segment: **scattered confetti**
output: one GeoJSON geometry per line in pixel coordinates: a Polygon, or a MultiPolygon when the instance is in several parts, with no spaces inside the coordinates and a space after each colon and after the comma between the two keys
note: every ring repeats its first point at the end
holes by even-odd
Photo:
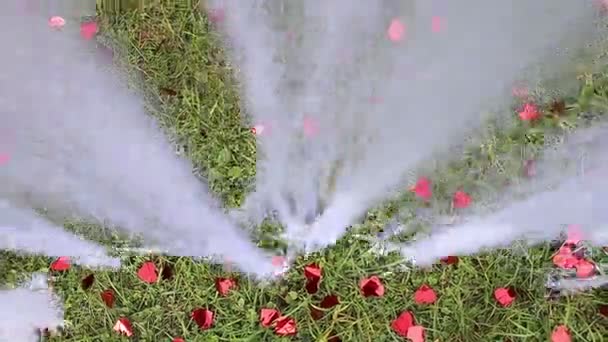
{"type": "Polygon", "coordinates": [[[322,277],[322,272],[320,267],[316,264],[311,264],[304,267],[304,275],[307,281],[306,284],[306,289],[309,294],[313,294],[318,291],[320,282],[322,277]]]}
{"type": "Polygon", "coordinates": [[[408,329],[406,337],[412,342],[424,342],[424,327],[416,325],[414,326],[413,326],[408,329]]]}
{"type": "Polygon", "coordinates": [[[600,305],[598,309],[598,311],[600,314],[601,315],[607,318],[608,318],[608,305],[600,305]]]}
{"type": "Polygon", "coordinates": [[[263,124],[259,124],[254,126],[251,128],[251,133],[257,136],[261,136],[265,134],[264,133],[266,129],[264,125],[263,124]]]}
{"type": "Polygon", "coordinates": [[[364,297],[383,297],[385,290],[384,286],[381,281],[377,276],[370,276],[372,277],[362,279],[359,284],[360,291],[364,297]]]}
{"type": "Polygon", "coordinates": [[[170,264],[167,263],[163,265],[160,275],[161,275],[161,279],[166,280],[172,280],[174,275],[173,268],[170,264]]]}
{"type": "Polygon", "coordinates": [[[149,261],[142,264],[137,273],[137,275],[141,281],[148,283],[155,283],[158,279],[158,275],[156,267],[154,263],[149,261]]]}
{"type": "Polygon", "coordinates": [[[54,271],[65,271],[71,268],[70,259],[70,258],[66,256],[62,256],[53,261],[50,266],[50,269],[54,271]]]}
{"type": "Polygon", "coordinates": [[[262,310],[261,308],[259,320],[261,325],[266,328],[272,326],[280,316],[280,312],[278,310],[274,309],[263,308],[262,310]]]}
{"type": "Polygon", "coordinates": [[[458,256],[447,256],[440,259],[440,262],[445,264],[448,265],[457,265],[459,261],[459,260],[458,256]]]}
{"type": "Polygon", "coordinates": [[[555,328],[552,333],[551,338],[551,342],[571,342],[572,340],[570,334],[570,333],[567,327],[563,325],[560,325],[555,328]]]}
{"type": "Polygon", "coordinates": [[[223,8],[212,8],[214,9],[209,9],[208,14],[209,21],[214,24],[218,24],[222,23],[225,19],[225,12],[223,8]]]}
{"type": "Polygon", "coordinates": [[[512,89],[512,95],[517,98],[523,100],[527,99],[529,96],[529,90],[526,86],[520,85],[522,86],[514,86],[512,89]]]}
{"type": "Polygon", "coordinates": [[[309,116],[305,116],[303,120],[303,131],[306,137],[311,138],[317,135],[319,131],[319,126],[317,121],[313,118],[309,116]]]}
{"type": "Polygon", "coordinates": [[[406,31],[406,26],[401,21],[397,19],[393,19],[390,24],[387,31],[387,35],[389,39],[390,40],[394,42],[398,42],[402,40],[404,38],[406,31]]]}
{"type": "Polygon", "coordinates": [[[272,265],[278,269],[273,274],[277,276],[282,275],[288,270],[289,266],[289,264],[287,258],[283,256],[273,256],[271,260],[272,265]]]}
{"type": "Polygon", "coordinates": [[[566,231],[567,229],[567,240],[566,238],[565,244],[578,245],[583,238],[583,234],[580,226],[578,225],[568,225],[566,231]]]}
{"type": "MultiPolygon", "coordinates": [[[[321,301],[319,305],[320,308],[325,309],[329,309],[339,304],[340,303],[339,298],[335,295],[326,295],[321,301]]],[[[316,320],[322,318],[325,312],[314,307],[314,306],[312,307],[311,308],[311,316],[316,320]]]]}
{"type": "Polygon", "coordinates": [[[574,266],[576,270],[576,276],[579,278],[587,278],[592,276],[595,275],[596,270],[595,265],[593,262],[586,259],[582,259],[574,266]]]}
{"type": "Polygon", "coordinates": [[[104,291],[103,291],[100,296],[105,305],[109,308],[113,308],[115,301],[115,295],[113,290],[112,289],[108,289],[104,291]]]}
{"type": "Polygon", "coordinates": [[[574,255],[572,249],[567,246],[562,246],[557,253],[553,256],[552,260],[554,265],[560,268],[565,269],[571,269],[576,267],[579,262],[579,258],[574,255]]]}
{"type": "Polygon", "coordinates": [[[0,153],[0,165],[3,165],[9,162],[10,160],[11,159],[9,154],[5,153],[0,153]]]}
{"type": "Polygon", "coordinates": [[[608,0],[595,0],[595,4],[598,8],[598,13],[599,11],[600,15],[604,16],[608,14],[608,0]]]}
{"type": "Polygon", "coordinates": [[[93,284],[95,279],[94,274],[89,274],[88,276],[84,277],[81,281],[81,286],[83,290],[87,290],[90,289],[93,284]]]}
{"type": "Polygon", "coordinates": [[[411,190],[417,197],[422,199],[425,200],[429,200],[432,196],[432,188],[431,183],[429,179],[425,177],[420,177],[417,181],[415,185],[411,188],[411,190]]]}
{"type": "Polygon", "coordinates": [[[90,40],[94,38],[98,31],[98,27],[96,22],[94,21],[91,21],[87,22],[81,23],[80,28],[80,35],[83,39],[88,40],[90,40]]]}
{"type": "Polygon", "coordinates": [[[445,19],[439,16],[433,16],[431,19],[431,29],[433,33],[438,33],[444,30],[445,28],[445,19]]]}
{"type": "Polygon", "coordinates": [[[333,332],[331,336],[327,339],[327,342],[342,342],[342,341],[338,335],[334,332],[333,332]]]}
{"type": "Polygon", "coordinates": [[[467,208],[471,203],[472,201],[470,195],[463,191],[456,191],[453,196],[453,204],[454,208],[461,209],[467,208]]]}
{"type": "Polygon", "coordinates": [[[549,111],[555,116],[559,116],[565,113],[567,108],[566,109],[566,104],[565,100],[561,99],[556,99],[551,102],[551,103],[549,107],[549,111]]]}
{"type": "Polygon", "coordinates": [[[199,308],[192,311],[191,316],[192,320],[196,323],[199,328],[199,329],[204,330],[209,329],[213,324],[214,317],[214,313],[207,309],[199,308]]]}
{"type": "Polygon", "coordinates": [[[384,101],[383,100],[381,97],[377,96],[372,96],[369,98],[369,102],[372,104],[380,104],[384,101]]]}
{"type": "Polygon", "coordinates": [[[131,323],[129,319],[125,317],[120,317],[117,321],[113,328],[113,330],[119,333],[120,334],[126,335],[127,337],[131,337],[133,334],[132,327],[131,323]]]}
{"type": "Polygon", "coordinates": [[[436,302],[437,298],[437,296],[434,290],[429,286],[425,284],[423,284],[415,291],[414,296],[414,301],[418,304],[432,304],[436,302]]]}
{"type": "Polygon", "coordinates": [[[494,293],[494,297],[495,299],[501,306],[506,307],[511,305],[514,301],[516,297],[516,295],[515,291],[511,288],[506,288],[503,287],[495,289],[494,293]]]}
{"type": "Polygon", "coordinates": [[[535,161],[533,160],[526,160],[524,163],[523,168],[523,172],[525,177],[530,178],[535,176],[536,174],[536,170],[535,161]]]}
{"type": "Polygon", "coordinates": [[[215,285],[218,293],[222,296],[226,296],[228,293],[232,288],[236,287],[236,283],[235,280],[228,278],[217,278],[215,281],[215,285]]]}
{"type": "Polygon", "coordinates": [[[64,27],[66,23],[65,19],[59,16],[52,16],[48,21],[48,25],[53,29],[60,29],[64,27]]]}
{"type": "Polygon", "coordinates": [[[408,337],[408,333],[409,329],[415,326],[415,318],[413,314],[409,311],[404,311],[394,320],[392,321],[391,325],[391,329],[398,335],[402,337],[408,337]]]}
{"type": "Polygon", "coordinates": [[[275,333],[280,336],[292,336],[296,334],[297,332],[297,328],[295,320],[293,318],[286,316],[282,316],[284,317],[279,317],[276,321],[276,325],[274,329],[275,333]]]}
{"type": "Polygon", "coordinates": [[[540,117],[540,113],[536,105],[529,103],[527,103],[519,113],[519,116],[522,121],[532,121],[537,119],[540,117]]]}

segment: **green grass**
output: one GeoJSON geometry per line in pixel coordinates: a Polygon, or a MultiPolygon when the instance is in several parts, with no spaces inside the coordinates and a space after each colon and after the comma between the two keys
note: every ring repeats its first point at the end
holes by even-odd
{"type": "MultiPolygon", "coordinates": [[[[418,324],[425,326],[428,341],[454,342],[491,341],[547,341],[555,325],[567,324],[576,341],[600,341],[608,335],[608,319],[598,315],[598,304],[608,304],[608,293],[600,290],[552,301],[546,299],[544,285],[552,251],[546,245],[518,255],[505,251],[462,258],[457,266],[438,265],[429,270],[394,272],[397,256],[377,257],[368,252],[369,246],[364,242],[346,239],[324,252],[298,261],[280,283],[262,286],[217,266],[182,258],[154,256],[125,257],[124,267],[118,272],[95,271],[95,281],[90,289],[81,289],[81,279],[93,272],[77,267],[61,273],[53,272],[53,287],[65,300],[67,327],[61,336],[53,337],[52,341],[128,341],[111,330],[119,316],[126,316],[133,322],[135,336],[130,340],[147,341],[170,341],[173,336],[182,336],[187,341],[280,341],[271,330],[260,327],[258,317],[261,307],[274,307],[297,320],[298,336],[282,340],[324,341],[334,333],[344,341],[401,341],[390,329],[390,322],[403,310],[413,310],[418,324]],[[142,283],[136,275],[139,264],[151,259],[159,265],[171,265],[175,277],[153,284],[142,283]],[[318,294],[308,295],[304,289],[303,266],[314,261],[323,267],[323,279],[318,294]],[[359,280],[370,275],[379,275],[386,287],[385,297],[365,299],[358,291],[359,280]],[[214,327],[201,332],[189,318],[192,309],[205,306],[217,313],[214,327]],[[337,294],[342,302],[317,321],[311,319],[309,306],[329,294],[337,294]],[[423,283],[431,285],[440,297],[435,305],[417,306],[413,300],[413,292],[423,283]],[[494,287],[513,286],[519,293],[513,307],[501,308],[493,298],[494,287]],[[215,277],[236,277],[240,286],[226,297],[219,297],[214,286],[215,277]],[[117,301],[113,309],[105,308],[99,294],[107,288],[115,289],[117,301]]],[[[104,25],[124,47],[129,64],[142,73],[154,111],[168,130],[174,132],[197,168],[208,179],[212,190],[230,207],[239,206],[255,172],[255,141],[242,121],[231,69],[224,61],[224,54],[204,17],[182,10],[174,10],[158,5],[142,14],[131,13],[105,18],[104,25]]],[[[577,113],[608,108],[608,74],[598,73],[587,78],[587,85],[581,84],[581,92],[566,98],[571,109],[558,120],[547,119],[535,126],[521,125],[509,132],[495,132],[488,137],[488,142],[473,149],[460,160],[451,163],[434,175],[434,206],[449,203],[452,194],[458,187],[470,192],[476,200],[489,191],[494,191],[521,171],[521,149],[526,150],[524,157],[533,156],[542,142],[543,133],[578,125],[577,113]]],[[[25,257],[3,252],[0,256],[0,282],[15,283],[35,271],[48,271],[49,258],[25,257]]],[[[360,227],[365,230],[378,230],[397,207],[414,208],[421,204],[408,193],[398,200],[370,212],[360,227]]],[[[90,225],[76,223],[68,227],[77,231],[89,231],[90,225]]]]}

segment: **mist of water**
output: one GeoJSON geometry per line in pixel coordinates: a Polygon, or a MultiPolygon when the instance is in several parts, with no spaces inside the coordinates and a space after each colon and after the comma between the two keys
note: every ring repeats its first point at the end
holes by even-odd
{"type": "Polygon", "coordinates": [[[47,285],[47,280],[45,274],[34,274],[29,282],[15,289],[0,289],[0,299],[3,304],[0,313],[0,341],[39,341],[40,330],[48,327],[50,331],[54,331],[58,327],[63,326],[63,309],[59,303],[59,299],[50,290],[47,285]]]}
{"type": "MultiPolygon", "coordinates": [[[[553,240],[559,240],[567,225],[576,225],[580,231],[581,238],[594,246],[603,246],[608,244],[608,208],[606,202],[608,198],[608,182],[605,176],[608,171],[608,124],[600,122],[591,127],[583,128],[565,137],[559,145],[546,150],[542,158],[536,162],[536,172],[533,178],[518,182],[496,199],[492,208],[482,205],[473,207],[463,222],[451,227],[437,230],[429,235],[416,238],[415,241],[399,248],[402,255],[409,259],[413,259],[417,265],[427,266],[448,255],[467,255],[498,248],[512,247],[515,241],[522,241],[531,246],[553,240]]],[[[576,281],[565,279],[560,284],[560,288],[569,289],[597,286],[583,280],[576,281]]],[[[603,284],[598,279],[593,284],[603,284]]]]}
{"type": "MultiPolygon", "coordinates": [[[[286,236],[294,246],[305,246],[308,251],[332,244],[372,206],[389,197],[403,185],[406,176],[435,155],[463,142],[485,122],[484,109],[500,108],[508,104],[507,90],[517,81],[535,82],[559,70],[578,47],[587,43],[595,29],[594,20],[597,10],[590,1],[537,1],[491,2],[479,0],[463,2],[445,1],[377,1],[354,4],[344,0],[322,1],[258,1],[246,5],[234,0],[210,0],[207,5],[211,9],[223,9],[225,19],[220,25],[239,71],[246,110],[256,124],[265,128],[258,138],[260,147],[256,185],[242,210],[256,223],[272,212],[286,227],[286,236]]],[[[506,127],[513,119],[509,118],[498,118],[506,127]]]]}
{"type": "Polygon", "coordinates": [[[221,256],[229,259],[244,272],[260,276],[271,275],[274,270],[269,256],[264,253],[225,215],[204,184],[193,175],[190,163],[177,155],[163,132],[145,110],[140,95],[127,86],[127,78],[113,65],[102,64],[95,54],[94,44],[79,37],[79,22],[68,20],[63,28],[55,30],[50,28],[45,17],[20,13],[15,4],[3,1],[0,40],[5,51],[0,58],[0,120],[3,155],[11,157],[0,166],[0,197],[9,205],[1,210],[12,216],[3,217],[2,247],[40,254],[85,256],[85,248],[93,255],[102,248],[60,232],[61,228],[35,217],[32,208],[45,209],[47,220],[61,224],[66,218],[76,217],[104,224],[143,238],[145,244],[155,246],[175,256],[221,256]]]}

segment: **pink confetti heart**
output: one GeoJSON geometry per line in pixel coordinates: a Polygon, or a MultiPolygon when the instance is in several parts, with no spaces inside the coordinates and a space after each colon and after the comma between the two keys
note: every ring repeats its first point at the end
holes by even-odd
{"type": "Polygon", "coordinates": [[[303,123],[303,128],[305,136],[310,137],[308,138],[313,137],[317,135],[319,130],[319,127],[317,121],[310,117],[305,117],[303,123]]]}
{"type": "Polygon", "coordinates": [[[406,26],[401,21],[397,19],[393,19],[391,22],[387,31],[387,35],[389,39],[390,40],[394,42],[398,42],[404,39],[404,38],[406,31],[406,26]]]}
{"type": "Polygon", "coordinates": [[[564,242],[567,244],[577,245],[582,239],[583,241],[583,233],[581,227],[578,225],[572,224],[574,225],[569,225],[567,228],[567,240],[564,242]]]}
{"type": "Polygon", "coordinates": [[[431,20],[431,28],[433,33],[438,33],[444,30],[445,26],[445,21],[442,17],[438,16],[433,16],[431,20]]]}
{"type": "Polygon", "coordinates": [[[97,23],[94,21],[89,21],[91,22],[86,22],[81,24],[80,27],[80,34],[82,38],[86,40],[90,40],[96,36],[98,29],[97,23]]]}
{"type": "Polygon", "coordinates": [[[3,165],[9,162],[10,158],[10,155],[6,153],[0,153],[0,165],[3,165]]]}
{"type": "Polygon", "coordinates": [[[49,19],[48,23],[49,27],[50,27],[53,29],[61,29],[66,23],[65,19],[59,16],[53,16],[49,19]]]}

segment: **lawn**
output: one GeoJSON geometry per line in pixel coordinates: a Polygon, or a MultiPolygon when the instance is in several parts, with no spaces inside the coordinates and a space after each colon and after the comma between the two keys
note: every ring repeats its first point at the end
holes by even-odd
{"type": "MultiPolygon", "coordinates": [[[[280,282],[262,285],[215,265],[186,258],[159,256],[124,256],[123,268],[119,272],[93,271],[74,266],[64,271],[50,271],[54,290],[65,299],[66,328],[50,341],[170,341],[179,335],[186,341],[404,341],[391,327],[391,322],[404,311],[411,311],[417,325],[424,327],[427,341],[455,342],[492,341],[548,341],[556,326],[565,325],[575,341],[603,341],[608,335],[608,318],[599,312],[608,305],[608,290],[597,290],[571,297],[547,298],[545,284],[555,249],[547,245],[522,252],[502,251],[460,258],[457,263],[443,263],[426,270],[397,271],[398,257],[393,255],[379,257],[370,252],[370,245],[351,236],[326,251],[298,260],[280,282]],[[260,310],[273,308],[296,322],[296,336],[279,337],[286,319],[265,328],[260,322],[260,310]],[[361,279],[377,276],[384,290],[379,296],[364,296],[360,288],[361,279]],[[148,284],[138,277],[138,270],[147,261],[153,262],[160,276],[148,284]],[[509,287],[515,291],[515,300],[505,308],[495,299],[495,289],[509,287]],[[133,337],[122,336],[112,329],[120,317],[128,318],[132,325],[133,337]],[[318,292],[310,294],[307,290],[307,277],[319,279],[313,266],[305,276],[306,265],[316,265],[322,272],[318,292]],[[423,284],[432,287],[437,297],[433,303],[422,303],[415,293],[423,284]],[[319,306],[323,299],[334,294],[340,303],[322,312],[311,310],[311,305],[319,306]],[[217,281],[221,278],[234,279],[237,285],[224,295],[218,293],[217,281]],[[195,309],[208,309],[214,313],[212,323],[197,311],[198,324],[191,315],[195,309]],[[101,298],[109,290],[115,294],[111,309],[101,298]]],[[[242,119],[233,73],[208,19],[194,11],[157,5],[141,13],[128,11],[118,14],[102,14],[100,42],[109,37],[120,47],[129,65],[144,81],[151,111],[176,138],[176,142],[208,180],[211,188],[228,208],[240,205],[255,173],[255,137],[242,119]]],[[[562,98],[565,104],[537,103],[544,116],[534,124],[523,122],[510,132],[490,132],[485,143],[471,148],[463,157],[428,175],[434,184],[431,206],[449,203],[456,190],[466,191],[476,202],[522,174],[524,161],[535,157],[546,133],[556,134],[595,121],[580,114],[591,112],[602,113],[608,106],[608,70],[594,70],[581,76],[579,90],[562,98]]],[[[31,272],[48,271],[52,260],[44,257],[28,257],[0,252],[0,283],[13,284],[28,277],[31,272]]],[[[369,212],[358,229],[377,232],[397,209],[410,210],[426,205],[405,188],[401,197],[369,212]]],[[[66,227],[81,232],[91,231],[94,226],[71,221],[66,227]]],[[[593,256],[595,262],[608,262],[607,254],[598,249],[593,256]]],[[[118,236],[105,236],[103,243],[116,243],[118,236]]],[[[520,103],[515,103],[513,108],[504,111],[516,116],[520,103]]]]}

